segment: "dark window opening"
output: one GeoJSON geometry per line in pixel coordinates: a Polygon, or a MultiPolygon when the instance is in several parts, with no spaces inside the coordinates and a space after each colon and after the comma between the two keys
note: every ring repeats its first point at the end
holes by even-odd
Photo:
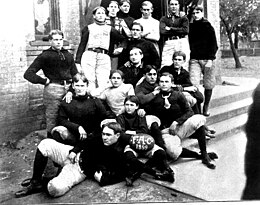
{"type": "Polygon", "coordinates": [[[60,29],[60,15],[59,4],[59,0],[34,0],[34,16],[35,36],[35,40],[39,40],[46,39],[51,29],[60,29]]]}

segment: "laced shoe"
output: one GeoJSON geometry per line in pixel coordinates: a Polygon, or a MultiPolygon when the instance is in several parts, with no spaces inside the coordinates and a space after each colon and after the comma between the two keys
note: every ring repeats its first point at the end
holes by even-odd
{"type": "Polygon", "coordinates": [[[30,184],[26,187],[24,189],[20,190],[19,191],[15,193],[15,197],[18,198],[22,197],[43,191],[43,186],[41,182],[37,180],[32,180],[34,179],[30,180],[30,184]]]}

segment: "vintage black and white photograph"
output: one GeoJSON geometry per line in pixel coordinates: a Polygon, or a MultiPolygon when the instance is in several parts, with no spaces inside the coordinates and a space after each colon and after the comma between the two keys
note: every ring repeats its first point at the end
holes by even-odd
{"type": "Polygon", "coordinates": [[[45,0],[12,0],[1,2],[0,15],[2,31],[0,35],[0,155],[0,204],[6,205],[49,204],[164,204],[180,203],[197,204],[207,203],[220,204],[231,204],[258,203],[260,199],[260,0],[45,0]]]}

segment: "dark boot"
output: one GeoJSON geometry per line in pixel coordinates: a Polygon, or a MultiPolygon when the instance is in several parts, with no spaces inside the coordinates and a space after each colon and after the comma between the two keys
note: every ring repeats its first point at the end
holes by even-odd
{"type": "Polygon", "coordinates": [[[212,93],[212,89],[205,89],[204,93],[205,99],[203,107],[203,115],[206,116],[210,116],[210,114],[208,110],[209,110],[209,104],[211,99],[212,93]]]}
{"type": "Polygon", "coordinates": [[[212,162],[212,161],[207,152],[203,152],[202,155],[202,163],[206,165],[207,167],[211,169],[215,169],[216,167],[217,166],[213,163],[212,162]]]}
{"type": "Polygon", "coordinates": [[[22,197],[36,193],[42,192],[43,191],[43,187],[42,182],[34,179],[32,179],[31,181],[30,179],[30,184],[25,188],[15,193],[15,197],[18,198],[22,197]]]}
{"type": "Polygon", "coordinates": [[[174,174],[173,170],[169,167],[169,169],[168,167],[165,171],[161,172],[157,172],[155,178],[159,180],[166,181],[173,183],[175,181],[174,174]]]}
{"type": "Polygon", "coordinates": [[[19,197],[25,196],[36,192],[33,191],[38,190],[39,190],[39,185],[40,183],[42,187],[42,176],[43,174],[48,161],[48,158],[42,155],[42,154],[38,148],[36,151],[33,168],[33,175],[31,179],[30,178],[23,180],[24,181],[20,184],[25,187],[26,187],[25,190],[20,190],[22,191],[17,192],[16,196],[19,197]]]}

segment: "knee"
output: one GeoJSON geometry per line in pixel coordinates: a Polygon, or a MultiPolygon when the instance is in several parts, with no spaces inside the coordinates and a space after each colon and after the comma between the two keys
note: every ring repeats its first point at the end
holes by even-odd
{"type": "Polygon", "coordinates": [[[38,147],[39,151],[43,154],[43,156],[47,157],[49,152],[49,151],[56,142],[54,139],[52,139],[48,138],[43,140],[39,143],[38,147]]]}
{"type": "Polygon", "coordinates": [[[131,151],[126,151],[125,154],[125,158],[127,162],[131,162],[137,160],[137,158],[133,152],[131,151]]]}
{"type": "Polygon", "coordinates": [[[180,155],[182,151],[181,141],[179,137],[175,135],[165,134],[163,135],[163,139],[165,143],[166,151],[167,155],[171,157],[174,160],[176,160],[180,155]]]}
{"type": "Polygon", "coordinates": [[[47,186],[48,194],[49,192],[50,196],[54,197],[58,197],[63,195],[71,188],[67,186],[66,186],[61,182],[57,181],[55,177],[54,179],[49,182],[47,186]]]}
{"type": "Polygon", "coordinates": [[[166,159],[166,152],[164,150],[160,149],[158,150],[154,153],[153,158],[158,160],[162,160],[166,159]]]}

